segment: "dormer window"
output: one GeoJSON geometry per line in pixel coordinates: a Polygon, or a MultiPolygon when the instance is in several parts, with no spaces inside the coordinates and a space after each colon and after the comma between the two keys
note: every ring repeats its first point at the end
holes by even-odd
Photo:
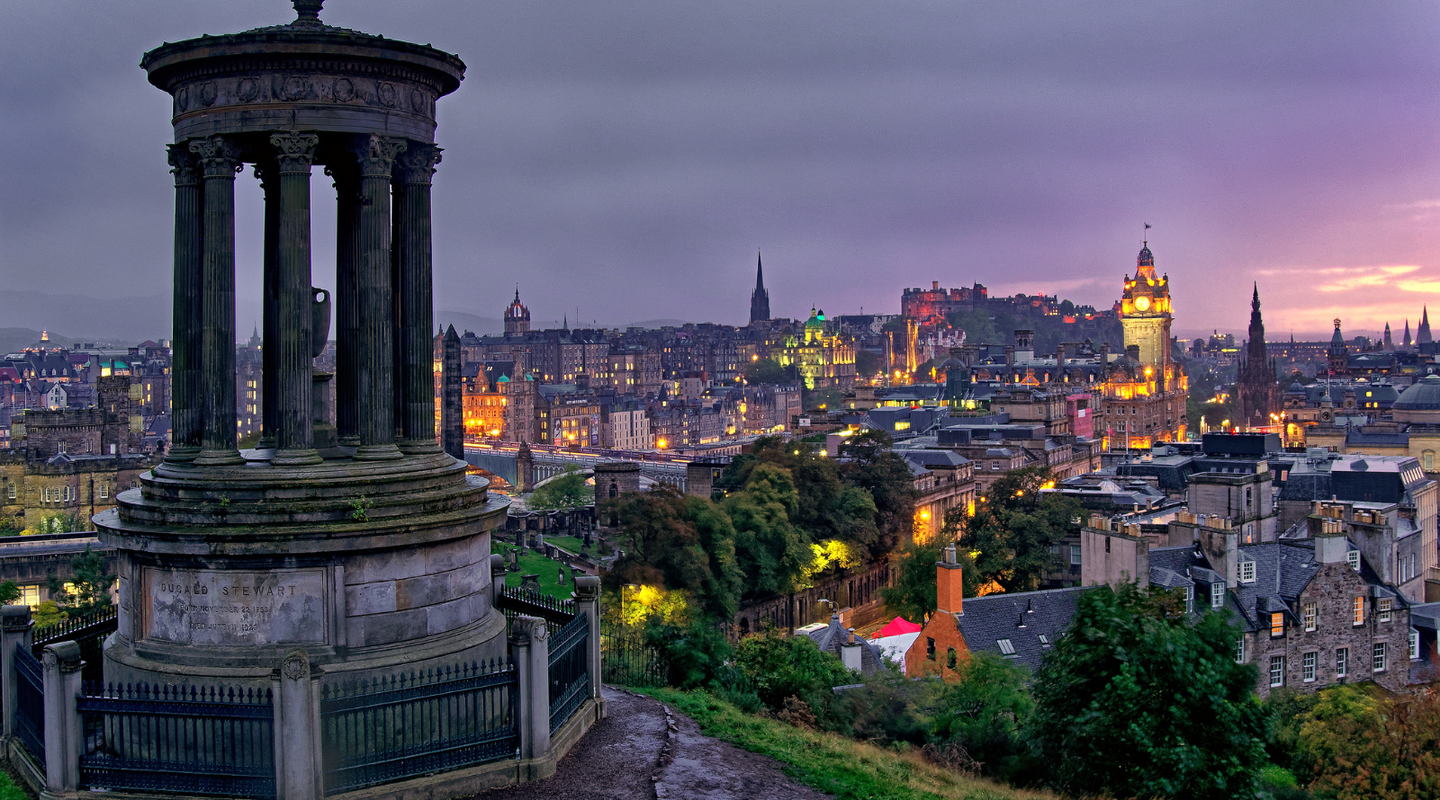
{"type": "Polygon", "coordinates": [[[1225,588],[1225,584],[1221,582],[1216,582],[1211,584],[1210,589],[1211,608],[1219,608],[1223,606],[1224,602],[1225,588]]]}
{"type": "Polygon", "coordinates": [[[1278,637],[1283,636],[1284,628],[1283,613],[1276,612],[1270,614],[1270,633],[1272,637],[1278,637]]]}
{"type": "Polygon", "coordinates": [[[1361,560],[1359,551],[1355,550],[1347,551],[1346,558],[1347,562],[1351,568],[1358,572],[1360,571],[1360,562],[1361,560]]]}
{"type": "Polygon", "coordinates": [[[1241,561],[1239,567],[1240,576],[1239,580],[1243,583],[1254,583],[1256,575],[1256,562],[1252,560],[1250,561],[1241,561]]]}

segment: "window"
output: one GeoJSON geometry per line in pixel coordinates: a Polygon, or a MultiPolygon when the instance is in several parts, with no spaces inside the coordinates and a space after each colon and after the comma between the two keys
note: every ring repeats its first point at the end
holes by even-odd
{"type": "Polygon", "coordinates": [[[1191,585],[1187,585],[1184,587],[1185,607],[1186,613],[1194,613],[1195,586],[1191,585]]]}
{"type": "Polygon", "coordinates": [[[1418,629],[1411,628],[1409,632],[1408,647],[1410,660],[1420,660],[1420,639],[1418,629]]]}
{"type": "Polygon", "coordinates": [[[1352,550],[1347,552],[1346,559],[1350,567],[1356,571],[1360,571],[1360,551],[1352,550]]]}
{"type": "Polygon", "coordinates": [[[1378,621],[1382,623],[1388,623],[1392,621],[1392,610],[1393,600],[1389,598],[1382,598],[1378,600],[1378,621]]]}
{"type": "Polygon", "coordinates": [[[1317,616],[1318,618],[1317,603],[1306,603],[1303,607],[1303,613],[1304,627],[1306,631],[1315,631],[1317,627],[1317,616]]]}
{"type": "Polygon", "coordinates": [[[1070,548],[1070,563],[1073,565],[1081,565],[1082,553],[1081,546],[1072,544],[1070,548]]]}
{"type": "Polygon", "coordinates": [[[13,482],[8,484],[7,491],[8,495],[8,499],[14,500],[17,496],[17,491],[16,486],[13,482]]]}
{"type": "Polygon", "coordinates": [[[1237,663],[1245,663],[1245,640],[1243,636],[1237,640],[1235,659],[1237,663]]]}
{"type": "Polygon", "coordinates": [[[927,645],[926,654],[926,658],[932,661],[936,659],[936,648],[934,639],[927,637],[926,641],[927,645]]]}
{"type": "Polygon", "coordinates": [[[1348,674],[1348,648],[1337,648],[1335,652],[1336,654],[1336,662],[1335,672],[1337,678],[1345,678],[1348,674]]]}
{"type": "Polygon", "coordinates": [[[1242,561],[1240,564],[1240,581],[1244,583],[1252,583],[1255,581],[1256,569],[1256,562],[1252,561],[1242,561]]]}
{"type": "Polygon", "coordinates": [[[946,666],[951,669],[955,669],[958,661],[958,655],[955,648],[947,648],[947,653],[946,666]]]}
{"type": "MultiPolygon", "coordinates": [[[[1047,635],[1042,634],[1038,636],[1039,641],[1043,646],[1048,647],[1051,645],[1047,635]]],[[[1416,649],[1418,652],[1418,632],[1412,630],[1412,636],[1416,642],[1416,649]]]]}
{"type": "Polygon", "coordinates": [[[1356,596],[1353,600],[1353,626],[1360,626],[1364,624],[1364,600],[1363,596],[1356,596]]]}
{"type": "Polygon", "coordinates": [[[1271,687],[1280,687],[1284,685],[1284,656],[1276,655],[1270,657],[1269,675],[1271,687]]]}
{"type": "Polygon", "coordinates": [[[1386,642],[1375,642],[1373,648],[1372,672],[1384,672],[1386,668],[1386,642]]]}
{"type": "Polygon", "coordinates": [[[1303,654],[1302,669],[1302,678],[1304,682],[1314,682],[1316,679],[1316,671],[1317,653],[1312,652],[1303,654]]]}
{"type": "Polygon", "coordinates": [[[40,603],[40,585],[25,585],[19,587],[20,595],[16,602],[33,607],[40,603]]]}
{"type": "Polygon", "coordinates": [[[107,484],[101,483],[99,486],[99,498],[105,499],[109,497],[109,489],[107,484]]]}
{"type": "Polygon", "coordinates": [[[1219,608],[1224,605],[1225,584],[1220,582],[1215,582],[1210,585],[1210,603],[1212,608],[1219,608]]]}
{"type": "Polygon", "coordinates": [[[1272,637],[1278,637],[1283,635],[1284,630],[1283,613],[1279,612],[1275,612],[1270,615],[1270,632],[1272,637]]]}
{"type": "Polygon", "coordinates": [[[1014,655],[1016,651],[1011,640],[1009,638],[997,640],[997,644],[1000,650],[1003,655],[1014,655]]]}

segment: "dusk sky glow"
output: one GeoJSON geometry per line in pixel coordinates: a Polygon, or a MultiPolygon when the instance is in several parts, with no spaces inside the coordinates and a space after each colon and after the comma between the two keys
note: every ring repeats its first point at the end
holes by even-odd
{"type": "MultiPolygon", "coordinates": [[[[326,23],[438,46],[466,60],[467,80],[440,104],[439,142],[446,150],[434,185],[437,322],[447,310],[497,318],[517,283],[538,324],[563,316],[613,325],[660,318],[744,324],[757,249],[763,250],[773,313],[804,318],[813,302],[830,314],[897,311],[901,287],[984,283],[993,295],[1044,291],[1106,308],[1117,298],[1147,223],[1158,270],[1172,277],[1178,334],[1245,329],[1252,281],[1258,281],[1270,338],[1328,336],[1332,317],[1343,318],[1347,336],[1416,324],[1423,303],[1440,305],[1440,12],[1433,2],[890,2],[871,0],[557,1],[330,0],[321,14],[326,23]]],[[[0,185],[0,276],[11,289],[98,296],[162,296],[170,286],[173,195],[163,147],[170,139],[169,101],[136,66],[143,52],[169,41],[287,22],[294,14],[285,0],[198,3],[193,0],[9,3],[0,26],[0,185]]],[[[260,188],[248,173],[238,181],[240,329],[248,333],[259,292],[260,188]]],[[[315,284],[333,287],[333,195],[319,171],[313,180],[315,284]]]]}

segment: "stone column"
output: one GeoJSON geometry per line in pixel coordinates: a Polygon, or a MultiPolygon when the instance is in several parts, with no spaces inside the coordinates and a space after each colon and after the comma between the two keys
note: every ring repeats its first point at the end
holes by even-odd
{"type": "Polygon", "coordinates": [[[316,800],[324,796],[322,781],[322,742],[320,720],[320,668],[312,665],[303,649],[290,652],[271,677],[275,719],[274,730],[275,763],[278,800],[316,800]]]}
{"type": "Polygon", "coordinates": [[[312,384],[313,316],[312,312],[309,180],[315,149],[319,142],[317,134],[273,134],[269,140],[276,150],[280,203],[279,236],[277,251],[277,291],[278,339],[274,348],[274,371],[265,375],[265,386],[274,385],[277,450],[271,463],[278,466],[294,466],[322,463],[313,443],[312,384]]]}
{"type": "Polygon", "coordinates": [[[332,176],[337,195],[336,290],[336,424],[338,445],[356,448],[359,444],[359,407],[358,380],[359,300],[357,295],[356,272],[359,266],[358,259],[361,204],[359,172],[352,164],[336,165],[326,167],[326,173],[332,176]]]}
{"type": "Polygon", "coordinates": [[[44,703],[46,787],[49,792],[74,792],[78,787],[78,773],[79,759],[84,747],[83,726],[77,712],[77,698],[81,690],[83,662],[79,645],[71,640],[44,647],[41,661],[44,703]]]}
{"type": "Polygon", "coordinates": [[[255,165],[255,173],[260,182],[264,198],[262,277],[262,321],[261,326],[262,348],[261,388],[260,399],[262,414],[261,434],[256,449],[273,449],[277,447],[277,425],[276,416],[279,405],[276,398],[278,386],[275,376],[281,321],[279,311],[279,255],[282,199],[279,174],[275,162],[255,165]]]}
{"type": "Polygon", "coordinates": [[[23,647],[28,651],[31,646],[31,629],[33,625],[30,608],[25,605],[8,605],[0,609],[0,682],[0,687],[3,691],[3,734],[7,739],[15,734],[15,718],[18,699],[17,692],[17,677],[14,664],[17,647],[23,647]]]}
{"type": "Polygon", "coordinates": [[[599,699],[602,676],[600,617],[600,581],[598,577],[587,575],[575,577],[575,588],[576,612],[588,614],[589,626],[587,649],[587,659],[590,678],[590,697],[599,699]]]}
{"type": "Polygon", "coordinates": [[[392,312],[390,182],[395,159],[406,147],[405,139],[372,135],[363,141],[357,153],[361,173],[359,227],[355,274],[359,324],[356,351],[359,444],[354,457],[358,460],[383,460],[400,458],[402,454],[394,442],[393,347],[395,326],[392,312]]]}
{"type": "Polygon", "coordinates": [[[543,619],[518,614],[512,622],[510,642],[518,673],[519,720],[520,736],[520,759],[527,760],[543,756],[549,750],[549,710],[548,630],[543,619]]]}
{"type": "Polygon", "coordinates": [[[203,427],[200,454],[193,460],[196,465],[233,465],[244,463],[236,448],[235,333],[234,185],[236,172],[242,166],[238,149],[232,141],[219,135],[190,142],[190,149],[199,155],[204,175],[202,265],[203,292],[201,299],[202,333],[200,359],[200,390],[203,427]]]}
{"type": "Polygon", "coordinates": [[[395,290],[398,298],[399,362],[397,366],[402,451],[408,454],[440,452],[435,429],[434,355],[433,336],[431,183],[435,167],[441,161],[440,148],[413,142],[400,157],[399,183],[404,199],[398,218],[397,265],[398,280],[395,290]]]}
{"type": "Polygon", "coordinates": [[[190,462],[199,454],[203,426],[199,382],[199,359],[201,346],[202,324],[200,299],[203,293],[202,274],[202,208],[201,172],[199,161],[187,143],[168,145],[168,158],[175,178],[174,273],[172,320],[172,366],[171,381],[172,403],[172,445],[164,460],[174,463],[190,462]]]}

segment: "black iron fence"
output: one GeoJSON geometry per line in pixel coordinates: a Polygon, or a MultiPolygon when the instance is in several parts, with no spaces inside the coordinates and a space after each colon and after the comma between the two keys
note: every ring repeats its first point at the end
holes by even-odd
{"type": "Polygon", "coordinates": [[[589,619],[587,613],[581,612],[552,636],[548,664],[549,686],[549,730],[552,735],[563,726],[590,695],[589,652],[589,619]]]}
{"type": "Polygon", "coordinates": [[[14,657],[15,670],[17,678],[15,728],[18,739],[43,769],[46,763],[44,712],[44,691],[41,665],[29,649],[20,644],[16,646],[14,657]]]}
{"type": "Polygon", "coordinates": [[[507,622],[507,628],[517,615],[535,616],[545,620],[548,633],[553,637],[562,627],[573,619],[576,613],[576,607],[573,599],[560,600],[533,590],[525,590],[507,587],[501,589],[496,605],[505,615],[507,622]]]}
{"type": "Polygon", "coordinates": [[[82,672],[82,679],[89,684],[103,682],[103,643],[108,636],[116,631],[118,623],[118,607],[112,605],[83,614],[77,614],[54,624],[32,629],[32,652],[38,659],[45,645],[64,640],[74,641],[81,647],[81,657],[85,662],[82,672]]]}
{"type": "Polygon", "coordinates": [[[660,652],[646,643],[643,628],[605,621],[601,628],[602,682],[619,685],[642,687],[653,687],[667,685],[668,668],[660,652]]]}
{"type": "Polygon", "coordinates": [[[322,689],[320,716],[323,751],[324,788],[327,795],[441,771],[456,769],[517,756],[519,743],[518,678],[515,664],[508,659],[466,665],[322,689]]]}
{"type": "Polygon", "coordinates": [[[80,785],[87,789],[218,795],[252,798],[276,797],[274,758],[274,713],[270,690],[183,686],[152,686],[142,685],[87,685],[76,700],[84,731],[84,749],[80,761],[80,785]]]}

